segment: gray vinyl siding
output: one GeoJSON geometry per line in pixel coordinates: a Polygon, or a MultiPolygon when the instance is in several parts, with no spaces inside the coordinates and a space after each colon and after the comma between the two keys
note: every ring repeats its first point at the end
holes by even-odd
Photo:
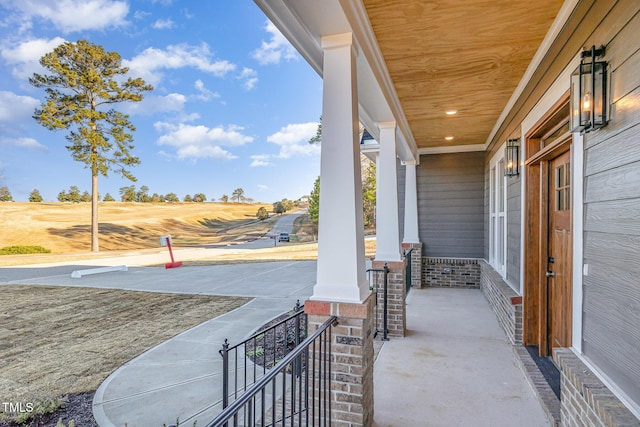
{"type": "MultiPolygon", "coordinates": [[[[490,230],[489,224],[490,218],[490,164],[488,158],[485,164],[484,183],[484,249],[484,258],[488,263],[490,252],[489,244],[490,240],[489,236],[490,230]]],[[[490,154],[486,157],[490,158],[490,154]]]]}
{"type": "Polygon", "coordinates": [[[417,170],[417,183],[420,239],[423,245],[423,256],[438,257],[483,258],[484,254],[484,152],[474,152],[470,153],[462,153],[422,155],[417,170]]]}
{"type": "Polygon", "coordinates": [[[513,287],[520,294],[520,275],[521,253],[521,181],[520,176],[507,177],[507,244],[506,267],[506,282],[513,287]]]}
{"type": "Polygon", "coordinates": [[[636,403],[640,405],[640,109],[640,53],[638,49],[640,37],[640,15],[636,15],[614,32],[610,28],[612,38],[608,45],[605,58],[610,64],[612,111],[608,127],[585,135],[584,250],[585,263],[589,265],[588,274],[583,277],[583,353],[636,403]]]}

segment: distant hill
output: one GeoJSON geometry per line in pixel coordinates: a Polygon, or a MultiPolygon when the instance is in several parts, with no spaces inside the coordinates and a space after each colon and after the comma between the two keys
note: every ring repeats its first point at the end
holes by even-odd
{"type": "MultiPolygon", "coordinates": [[[[174,246],[214,243],[222,241],[244,240],[247,236],[254,237],[269,230],[272,222],[256,223],[256,213],[261,206],[272,212],[272,205],[259,203],[248,204],[238,203],[138,203],[102,202],[99,209],[99,235],[101,251],[159,248],[159,237],[170,233],[174,246]]],[[[0,203],[0,247],[19,245],[40,245],[55,253],[90,252],[90,203],[19,203],[0,203]]]]}

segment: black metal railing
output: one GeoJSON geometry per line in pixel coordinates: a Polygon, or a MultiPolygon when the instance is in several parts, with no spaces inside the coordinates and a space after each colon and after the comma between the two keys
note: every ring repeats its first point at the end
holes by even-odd
{"type": "Polygon", "coordinates": [[[384,341],[388,340],[388,277],[389,269],[386,263],[383,268],[371,268],[366,270],[367,273],[371,291],[376,295],[376,303],[374,309],[375,322],[374,339],[380,331],[382,332],[384,341]],[[381,306],[382,313],[379,312],[381,306]]]}
{"type": "MultiPolygon", "coordinates": [[[[226,339],[220,352],[223,360],[222,387],[222,405],[223,409],[229,406],[230,401],[235,400],[262,377],[291,351],[299,345],[307,336],[307,317],[303,310],[304,306],[298,301],[292,311],[282,318],[275,320],[242,342],[230,347],[226,339]]],[[[295,367],[299,370],[302,369],[303,365],[295,367]]]]}
{"type": "Polygon", "coordinates": [[[405,251],[404,256],[407,261],[406,265],[405,276],[406,293],[405,298],[407,293],[408,294],[411,288],[412,284],[412,262],[413,248],[412,248],[407,251],[405,251]]]}
{"type": "Polygon", "coordinates": [[[237,426],[309,426],[331,426],[331,356],[332,326],[337,325],[337,318],[332,316],[273,367],[254,383],[248,387],[210,423],[206,427],[237,426]]]}

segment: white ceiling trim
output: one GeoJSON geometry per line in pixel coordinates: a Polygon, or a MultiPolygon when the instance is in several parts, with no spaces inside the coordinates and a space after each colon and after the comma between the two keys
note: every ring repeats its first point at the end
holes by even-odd
{"type": "Polygon", "coordinates": [[[419,155],[437,154],[449,153],[470,152],[485,151],[487,147],[485,144],[472,144],[468,145],[448,146],[420,148],[419,147],[418,152],[419,155]]]}
{"type": "Polygon", "coordinates": [[[323,60],[323,52],[320,44],[320,40],[315,38],[302,23],[302,20],[281,0],[254,0],[258,6],[294,47],[320,76],[322,76],[323,60]]]}
{"type": "Polygon", "coordinates": [[[398,155],[404,161],[417,160],[417,146],[403,111],[368,19],[364,6],[360,1],[324,0],[323,10],[330,11],[325,14],[310,13],[305,4],[291,3],[286,0],[254,0],[266,15],[321,77],[323,73],[323,51],[321,45],[321,36],[334,34],[339,28],[341,33],[352,31],[355,44],[359,47],[358,66],[359,119],[374,137],[378,139],[377,123],[381,121],[397,120],[399,129],[397,141],[398,155]],[[331,25],[336,22],[344,22],[344,25],[331,25]]]}

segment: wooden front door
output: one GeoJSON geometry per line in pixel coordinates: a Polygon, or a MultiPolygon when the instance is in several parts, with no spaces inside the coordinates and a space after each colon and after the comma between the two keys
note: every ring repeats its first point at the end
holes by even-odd
{"type": "Polygon", "coordinates": [[[547,243],[548,253],[546,278],[547,282],[547,354],[551,354],[552,347],[571,347],[572,317],[572,244],[571,219],[571,175],[570,152],[568,151],[549,161],[548,241],[547,243]]]}

